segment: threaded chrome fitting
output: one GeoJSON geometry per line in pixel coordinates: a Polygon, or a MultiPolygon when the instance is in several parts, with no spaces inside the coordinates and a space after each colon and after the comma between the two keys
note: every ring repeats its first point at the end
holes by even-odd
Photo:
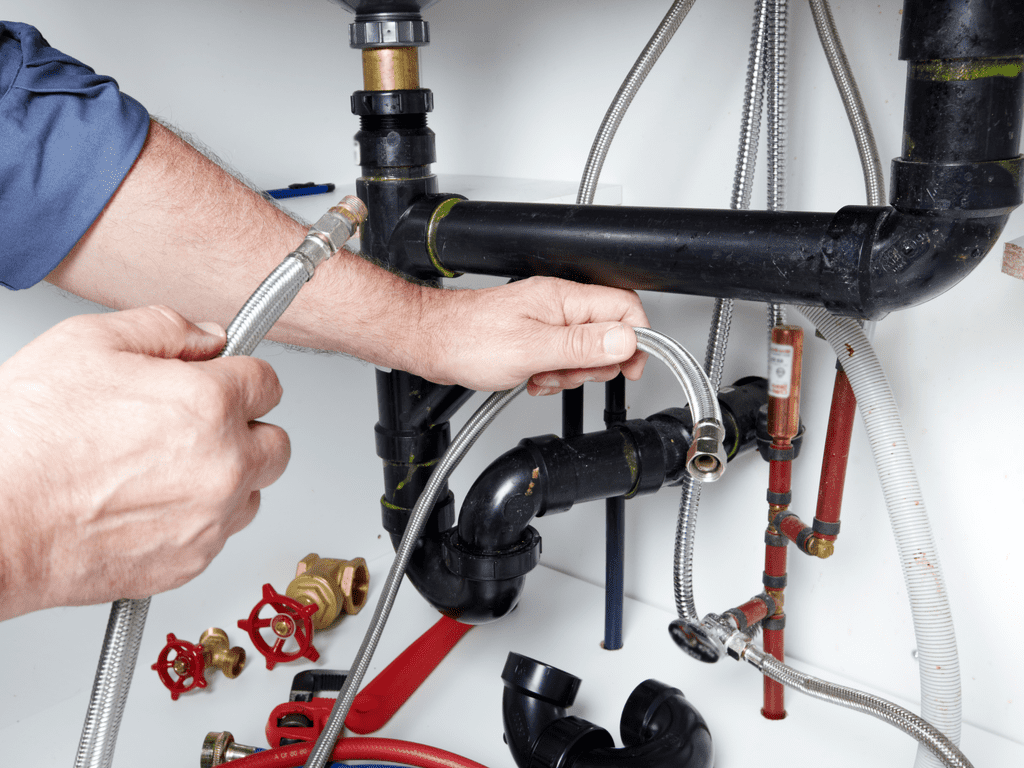
{"type": "Polygon", "coordinates": [[[713,482],[719,479],[724,472],[727,461],[727,456],[723,446],[725,435],[724,428],[718,423],[712,420],[702,420],[695,425],[692,432],[693,438],[687,454],[686,468],[689,473],[695,479],[705,482],[713,482]]]}

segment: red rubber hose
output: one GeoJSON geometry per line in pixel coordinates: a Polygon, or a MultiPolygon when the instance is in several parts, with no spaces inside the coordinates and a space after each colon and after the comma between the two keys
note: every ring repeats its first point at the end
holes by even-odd
{"type": "MultiPolygon", "coordinates": [[[[373,760],[395,762],[420,768],[486,768],[482,764],[447,751],[425,745],[399,740],[379,738],[344,738],[336,745],[330,759],[334,761],[355,760],[373,760]]],[[[264,751],[231,761],[231,765],[240,768],[300,768],[305,764],[313,745],[308,743],[288,746],[264,751]]]]}

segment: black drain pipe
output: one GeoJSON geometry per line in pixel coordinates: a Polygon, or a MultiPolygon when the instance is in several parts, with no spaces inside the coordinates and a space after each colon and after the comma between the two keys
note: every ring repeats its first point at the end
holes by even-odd
{"type": "Polygon", "coordinates": [[[620,722],[620,734],[624,747],[615,748],[613,739],[606,730],[578,717],[568,715],[567,710],[574,702],[581,680],[566,672],[518,654],[510,652],[502,674],[504,685],[502,708],[506,740],[518,768],[711,768],[714,762],[714,747],[708,726],[700,714],[679,690],[651,678],[636,687],[624,706],[620,722]]]}
{"type": "Polygon", "coordinates": [[[513,277],[548,275],[627,288],[773,302],[818,305],[840,314],[875,319],[939,296],[969,274],[996,242],[1010,212],[1022,202],[1022,158],[1018,155],[1024,100],[1024,11],[1019,2],[907,0],[904,9],[900,56],[908,63],[902,156],[893,162],[891,207],[850,206],[833,213],[747,211],[500,203],[454,200],[451,195],[422,199],[405,212],[389,243],[390,254],[403,271],[423,278],[465,272],[513,277]]]}
{"type": "MultiPolygon", "coordinates": [[[[666,485],[679,485],[686,470],[686,456],[692,440],[692,416],[688,408],[669,408],[644,420],[629,420],[605,430],[565,439],[550,435],[524,439],[519,445],[496,459],[475,481],[462,504],[458,525],[444,532],[433,526],[422,536],[405,573],[423,597],[442,613],[465,623],[486,623],[504,617],[516,606],[523,590],[526,574],[540,562],[541,537],[530,524],[536,517],[567,511],[578,503],[621,496],[627,498],[652,493],[666,485]]],[[[767,399],[766,380],[760,377],[748,377],[721,391],[719,400],[726,432],[724,444],[729,461],[757,445],[757,414],[767,399]]]]}

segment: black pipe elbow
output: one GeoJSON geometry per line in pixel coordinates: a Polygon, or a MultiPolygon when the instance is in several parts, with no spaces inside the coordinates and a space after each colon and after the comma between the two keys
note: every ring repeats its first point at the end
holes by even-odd
{"type": "Polygon", "coordinates": [[[636,687],[624,706],[620,722],[621,748],[615,748],[611,734],[586,720],[566,714],[573,703],[580,684],[580,679],[563,671],[511,652],[503,669],[503,718],[506,740],[518,768],[711,768],[714,762],[713,742],[706,721],[680,691],[655,680],[647,680],[636,687]]]}
{"type": "Polygon", "coordinates": [[[848,206],[837,213],[822,244],[821,297],[824,307],[837,314],[877,320],[894,311],[918,305],[937,297],[960,282],[977,266],[996,243],[1008,218],[1008,212],[969,217],[933,211],[905,211],[894,208],[875,208],[848,206]]]}
{"type": "MultiPolygon", "coordinates": [[[[580,435],[564,440],[552,435],[529,438],[493,461],[474,482],[463,503],[457,526],[453,526],[451,505],[439,504],[428,522],[408,564],[407,575],[418,591],[439,611],[466,624],[488,623],[504,617],[516,606],[524,588],[526,574],[540,562],[541,536],[529,525],[535,517],[566,511],[579,502],[652,493],[666,485],[678,485],[686,473],[686,456],[692,437],[693,419],[688,407],[667,409],[644,420],[631,420],[602,431],[580,435]]],[[[745,377],[719,393],[729,462],[755,446],[758,411],[767,400],[767,382],[763,377],[745,377]]],[[[388,528],[397,549],[406,521],[393,511],[394,525],[388,528]]]]}
{"type": "MultiPolygon", "coordinates": [[[[517,571],[528,572],[539,562],[541,538],[533,528],[526,528],[520,539],[503,552],[487,558],[466,553],[462,561],[453,562],[452,551],[458,552],[450,542],[457,529],[453,528],[441,533],[426,533],[416,542],[405,575],[425,600],[442,614],[466,624],[491,623],[507,616],[518,604],[525,582],[524,575],[515,575],[517,571]],[[506,571],[514,575],[503,575],[506,571]]],[[[402,536],[391,533],[392,545],[397,549],[402,536]]]]}

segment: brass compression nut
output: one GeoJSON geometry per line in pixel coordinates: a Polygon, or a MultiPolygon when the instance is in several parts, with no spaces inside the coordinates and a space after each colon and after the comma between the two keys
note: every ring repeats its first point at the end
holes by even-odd
{"type": "Polygon", "coordinates": [[[315,605],[319,608],[312,618],[314,630],[321,630],[331,625],[343,611],[350,616],[358,613],[366,603],[369,583],[369,574],[365,559],[360,557],[352,560],[322,558],[312,552],[298,563],[295,577],[286,589],[286,595],[305,605],[315,605]]]}
{"type": "Polygon", "coordinates": [[[240,647],[230,647],[228,637],[225,631],[219,628],[209,628],[201,635],[199,644],[203,648],[204,662],[205,667],[214,667],[220,670],[228,678],[236,678],[244,668],[246,659],[246,651],[240,647]]]}

